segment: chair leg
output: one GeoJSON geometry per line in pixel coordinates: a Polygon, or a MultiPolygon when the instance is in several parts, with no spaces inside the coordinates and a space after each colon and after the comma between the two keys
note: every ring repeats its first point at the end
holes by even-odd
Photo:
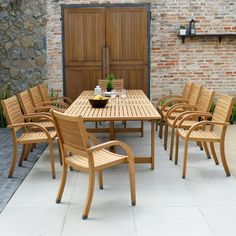
{"type": "Polygon", "coordinates": [[[163,119],[160,120],[159,134],[159,138],[162,139],[163,131],[163,119]]]}
{"type": "Polygon", "coordinates": [[[164,139],[164,149],[167,150],[168,136],[168,124],[169,123],[165,122],[165,126],[164,139]]]}
{"type": "Polygon", "coordinates": [[[98,122],[96,120],[95,124],[95,128],[98,128],[98,122]]]}
{"type": "Polygon", "coordinates": [[[135,165],[134,160],[130,160],[129,163],[129,170],[130,180],[130,184],[131,200],[132,206],[135,206],[136,204],[136,196],[135,181],[135,165]]]}
{"type": "Polygon", "coordinates": [[[63,194],[66,181],[67,177],[67,172],[68,168],[66,163],[64,163],[62,170],[61,181],[60,179],[60,184],[56,199],[56,203],[60,203],[61,201],[62,196],[63,194]]]}
{"type": "Polygon", "coordinates": [[[28,158],[29,153],[31,152],[32,144],[28,144],[27,147],[26,156],[25,154],[24,160],[26,161],[28,158]]]}
{"type": "Polygon", "coordinates": [[[17,159],[18,150],[18,146],[16,140],[13,140],[13,155],[10,168],[8,176],[8,178],[11,178],[13,176],[14,172],[17,159]]]}
{"type": "Polygon", "coordinates": [[[103,187],[103,175],[102,170],[100,171],[98,171],[98,177],[99,187],[102,191],[103,187]]]}
{"type": "Polygon", "coordinates": [[[27,146],[29,146],[27,144],[23,144],[22,152],[21,157],[19,161],[18,166],[20,166],[21,168],[24,159],[25,159],[26,154],[27,150],[27,146]]]}
{"type": "Polygon", "coordinates": [[[203,142],[203,146],[208,159],[211,159],[211,156],[206,142],[203,142]]]}
{"type": "Polygon", "coordinates": [[[92,201],[94,190],[95,178],[95,174],[94,172],[90,172],[89,175],[89,183],[87,197],[84,208],[82,218],[83,220],[87,219],[90,209],[92,201]]]}
{"type": "Polygon", "coordinates": [[[175,130],[174,125],[172,128],[171,137],[170,152],[169,160],[172,160],[173,155],[174,143],[175,130]]]}
{"type": "Polygon", "coordinates": [[[203,147],[201,142],[197,141],[196,144],[197,142],[197,146],[199,146],[200,150],[203,150],[203,147]]]}
{"type": "Polygon", "coordinates": [[[210,142],[210,147],[212,155],[216,165],[219,165],[219,163],[215,150],[214,143],[212,142],[210,142]]]}
{"type": "Polygon", "coordinates": [[[230,176],[230,172],[228,167],[225,155],[225,150],[224,139],[222,138],[220,142],[220,150],[221,158],[224,169],[227,176],[230,176]]]}
{"type": "Polygon", "coordinates": [[[60,163],[62,166],[62,151],[60,146],[59,139],[57,139],[57,142],[59,154],[60,163]]]}
{"type": "Polygon", "coordinates": [[[175,152],[175,165],[179,164],[178,163],[178,156],[179,142],[179,136],[177,131],[176,133],[176,137],[175,152]]]}
{"type": "Polygon", "coordinates": [[[187,161],[188,155],[188,140],[185,140],[184,149],[183,164],[182,174],[182,178],[185,178],[186,174],[187,161]]]}
{"type": "Polygon", "coordinates": [[[55,179],[56,178],[55,171],[55,167],[54,162],[55,162],[53,150],[53,146],[51,140],[49,143],[50,156],[51,168],[52,174],[52,178],[55,179]]]}
{"type": "Polygon", "coordinates": [[[156,122],[156,132],[158,128],[158,119],[156,122]]]}
{"type": "Polygon", "coordinates": [[[141,137],[145,136],[144,135],[144,121],[141,121],[141,137]]]}

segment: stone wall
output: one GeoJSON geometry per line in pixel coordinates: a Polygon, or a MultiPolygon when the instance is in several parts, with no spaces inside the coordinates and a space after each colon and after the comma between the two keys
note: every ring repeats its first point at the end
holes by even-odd
{"type": "MultiPolygon", "coordinates": [[[[236,94],[236,37],[232,38],[228,37],[223,39],[220,44],[217,38],[199,38],[187,39],[184,45],[177,36],[180,23],[188,25],[189,20],[193,18],[197,21],[196,26],[198,32],[213,33],[236,32],[236,0],[200,0],[196,1],[182,0],[166,0],[142,1],[138,0],[130,1],[113,1],[91,1],[93,3],[131,3],[150,2],[152,15],[151,26],[151,95],[154,100],[164,94],[175,93],[181,92],[183,84],[186,80],[191,80],[200,83],[221,93],[236,94]]],[[[48,58],[48,75],[49,83],[56,87],[62,87],[61,24],[60,19],[61,10],[60,3],[66,4],[75,3],[82,4],[91,2],[89,1],[77,1],[66,0],[58,2],[52,1],[47,1],[48,21],[47,28],[48,58]]]]}
{"type": "Polygon", "coordinates": [[[0,5],[0,84],[1,88],[8,83],[14,92],[23,90],[33,85],[41,82],[47,80],[46,46],[46,22],[47,24],[46,15],[46,0],[1,0],[0,5]]]}

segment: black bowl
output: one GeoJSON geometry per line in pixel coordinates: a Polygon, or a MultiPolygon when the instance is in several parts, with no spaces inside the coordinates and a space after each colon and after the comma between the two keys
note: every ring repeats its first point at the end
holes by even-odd
{"type": "Polygon", "coordinates": [[[92,98],[91,99],[90,97],[89,102],[92,106],[94,108],[104,108],[108,102],[108,98],[104,98],[100,100],[96,100],[92,98]]]}

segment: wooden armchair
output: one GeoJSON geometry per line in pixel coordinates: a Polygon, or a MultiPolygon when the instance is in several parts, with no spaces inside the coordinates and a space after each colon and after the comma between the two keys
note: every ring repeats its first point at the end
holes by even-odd
{"type": "MultiPolygon", "coordinates": [[[[120,91],[118,90],[122,90],[124,87],[124,80],[122,79],[115,79],[114,81],[113,79],[113,83],[112,81],[114,89],[120,91]]],[[[107,80],[103,79],[101,80],[99,80],[99,86],[100,86],[102,90],[106,91],[107,87],[107,80]]]]}
{"type": "MultiPolygon", "coordinates": [[[[166,119],[175,119],[178,115],[187,110],[192,109],[192,107],[197,105],[199,98],[201,94],[202,88],[199,84],[193,83],[191,87],[189,97],[186,101],[182,100],[181,103],[176,104],[167,110],[163,109],[162,113],[163,119],[165,122],[164,142],[164,146],[165,150],[167,149],[168,135],[168,120],[166,119]]],[[[168,101],[167,105],[169,103],[168,101]]],[[[164,107],[166,106],[165,104],[164,107]]]]}
{"type": "MultiPolygon", "coordinates": [[[[160,119],[159,137],[162,138],[163,130],[163,122],[164,124],[163,114],[162,114],[163,112],[168,110],[169,106],[176,103],[183,102],[183,101],[186,102],[189,97],[190,91],[192,86],[192,82],[188,82],[190,81],[186,82],[184,86],[182,95],[167,95],[162,97],[158,102],[157,107],[156,107],[158,111],[162,117],[161,121],[160,119]]],[[[157,131],[157,127],[156,125],[156,129],[157,131]]]]}
{"type": "Polygon", "coordinates": [[[215,150],[214,145],[215,141],[216,142],[220,143],[220,151],[222,163],[227,176],[230,176],[230,172],[226,161],[224,144],[226,131],[229,124],[228,122],[231,114],[234,101],[234,98],[226,95],[220,95],[215,108],[213,115],[208,113],[194,112],[182,118],[179,123],[177,127],[178,127],[176,134],[176,145],[175,160],[175,164],[179,163],[178,162],[178,157],[179,137],[184,139],[184,150],[183,161],[182,178],[185,178],[186,174],[187,161],[188,145],[188,141],[196,141],[206,143],[210,143],[210,147],[214,160],[217,166],[219,164],[215,150]],[[192,117],[196,117],[200,117],[205,116],[207,119],[212,118],[212,121],[206,120],[200,121],[195,124],[188,130],[181,128],[183,123],[187,120],[192,117]],[[219,129],[219,135],[216,129],[219,129]]]}
{"type": "MultiPolygon", "coordinates": [[[[25,115],[29,116],[40,115],[45,115],[51,117],[51,113],[47,110],[51,109],[51,107],[47,107],[45,110],[45,106],[38,107],[34,107],[28,90],[27,90],[17,94],[17,95],[20,105],[24,114],[25,115]]],[[[54,129],[55,127],[53,123],[46,120],[44,122],[42,118],[40,121],[36,121],[45,128],[50,128],[54,129]]]]}
{"type": "MultiPolygon", "coordinates": [[[[205,112],[209,112],[211,105],[213,101],[214,95],[215,94],[213,90],[208,90],[210,89],[203,88],[198,102],[194,105],[191,105],[183,104],[175,106],[168,111],[166,117],[166,123],[169,128],[170,126],[172,130],[171,133],[170,156],[170,160],[172,160],[174,142],[175,130],[180,120],[181,119],[185,116],[195,111],[205,112]],[[172,113],[175,113],[176,110],[182,108],[189,111],[182,112],[174,119],[170,119],[172,113]]],[[[191,120],[184,120],[186,121],[182,123],[181,129],[182,128],[188,129],[198,121],[193,119],[191,120]]],[[[205,151],[208,153],[207,147],[206,147],[204,143],[205,151]]],[[[166,147],[167,145],[167,136],[166,138],[166,147]]],[[[168,131],[167,130],[167,134],[164,135],[168,135],[168,131]]]]}
{"type": "Polygon", "coordinates": [[[30,95],[30,97],[35,108],[41,107],[39,108],[45,107],[45,110],[50,110],[52,108],[57,107],[63,111],[67,109],[69,106],[65,102],[61,101],[43,101],[39,91],[39,89],[36,85],[28,90],[30,95]]]}
{"type": "Polygon", "coordinates": [[[102,173],[103,169],[108,168],[123,163],[129,163],[130,182],[131,200],[133,207],[136,203],[135,182],[135,172],[134,157],[132,151],[127,144],[119,141],[111,141],[101,144],[98,143],[95,137],[88,133],[86,131],[82,117],[69,116],[52,110],[52,116],[54,120],[60,143],[62,158],[63,170],[59,190],[57,195],[56,202],[60,204],[67,176],[67,171],[68,167],[82,171],[88,172],[89,176],[89,183],[87,197],[82,215],[82,219],[86,219],[89,213],[92,201],[95,181],[95,172],[98,172],[100,190],[103,189],[103,182],[102,173]],[[126,155],[122,155],[116,154],[105,149],[112,147],[113,146],[120,146],[126,153],[126,155]],[[92,140],[93,145],[89,144],[92,140]]]}
{"type": "Polygon", "coordinates": [[[38,84],[38,89],[40,93],[41,97],[44,102],[57,101],[64,101],[67,105],[71,105],[72,104],[72,100],[70,98],[62,96],[58,96],[58,92],[57,95],[55,97],[51,98],[48,93],[48,89],[46,85],[44,84],[40,84],[39,86],[38,84]]]}
{"type": "MultiPolygon", "coordinates": [[[[10,169],[8,177],[12,177],[13,176],[17,159],[18,148],[18,144],[23,144],[23,149],[22,154],[19,162],[19,166],[22,166],[23,161],[31,144],[42,143],[40,142],[45,142],[49,144],[52,175],[54,179],[55,177],[54,156],[53,151],[52,141],[56,138],[56,131],[49,131],[41,125],[35,122],[26,122],[26,120],[31,119],[36,119],[37,115],[31,116],[24,116],[21,111],[21,109],[16,96],[6,99],[1,102],[7,120],[8,126],[11,129],[13,142],[13,155],[10,169]],[[21,129],[21,133],[17,132],[21,129]]],[[[53,121],[50,117],[42,115],[38,115],[38,118],[47,120],[53,123],[53,121]]]]}

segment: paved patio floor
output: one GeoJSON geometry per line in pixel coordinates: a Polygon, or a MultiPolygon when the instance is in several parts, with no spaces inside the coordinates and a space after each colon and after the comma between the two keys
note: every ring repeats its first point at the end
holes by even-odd
{"type": "MultiPolygon", "coordinates": [[[[156,167],[154,171],[150,170],[150,164],[136,165],[137,206],[131,207],[130,200],[128,174],[126,165],[106,170],[104,174],[104,190],[99,190],[97,183],[89,218],[84,221],[80,219],[87,189],[87,175],[77,171],[69,171],[68,179],[61,205],[55,203],[55,199],[61,174],[57,151],[55,151],[57,156],[57,177],[54,181],[51,177],[48,148],[43,154],[0,215],[0,235],[9,236],[61,236],[85,235],[92,236],[107,235],[111,236],[156,235],[161,236],[172,235],[189,236],[194,235],[198,236],[213,235],[221,236],[236,235],[236,126],[231,126],[227,134],[226,150],[232,176],[226,178],[222,165],[216,166],[213,161],[206,158],[204,153],[194,143],[190,147],[186,180],[181,179],[182,142],[180,152],[180,162],[178,166],[168,160],[168,154],[163,149],[161,140],[156,139],[156,167]]],[[[150,126],[148,122],[145,126],[145,138],[138,137],[137,134],[119,135],[118,138],[130,144],[136,154],[140,155],[149,153],[150,135],[150,126]]]]}

